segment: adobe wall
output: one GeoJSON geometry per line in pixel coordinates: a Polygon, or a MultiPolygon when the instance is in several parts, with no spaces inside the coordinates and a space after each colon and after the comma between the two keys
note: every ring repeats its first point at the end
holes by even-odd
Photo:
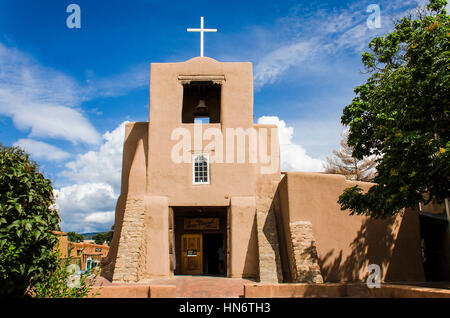
{"type": "MultiPolygon", "coordinates": [[[[148,159],[148,123],[127,123],[126,126],[122,174],[122,190],[116,205],[115,229],[109,254],[102,264],[102,276],[116,282],[134,282],[149,278],[171,276],[169,245],[169,208],[180,204],[190,206],[200,205],[207,206],[228,206],[230,211],[230,242],[231,246],[229,277],[246,277],[257,278],[259,274],[258,237],[256,222],[256,209],[255,192],[264,198],[273,197],[279,178],[279,160],[278,143],[273,145],[269,143],[267,151],[270,154],[274,148],[275,168],[272,173],[245,179],[252,184],[246,184],[245,192],[241,185],[226,182],[230,173],[212,174],[211,179],[212,184],[202,188],[211,191],[186,198],[181,195],[186,187],[192,187],[191,174],[183,185],[168,177],[171,186],[163,191],[171,196],[155,196],[147,184],[146,163],[148,159]],[[226,187],[222,186],[223,182],[227,183],[226,187]]],[[[269,141],[273,133],[275,141],[278,141],[275,126],[269,125],[255,125],[256,129],[267,128],[269,141]]],[[[255,171],[259,166],[254,164],[250,170],[248,165],[242,163],[242,168],[237,172],[247,176],[251,170],[255,171]]],[[[191,168],[189,163],[183,170],[190,172],[191,168]]]]}
{"type": "Polygon", "coordinates": [[[53,231],[53,234],[57,235],[58,239],[58,245],[57,247],[60,254],[61,258],[66,258],[68,255],[68,247],[69,245],[68,240],[67,233],[58,231],[53,231]]]}
{"type": "Polygon", "coordinates": [[[134,266],[140,263],[140,250],[145,247],[145,241],[143,241],[144,221],[144,207],[146,184],[146,159],[148,151],[148,122],[126,123],[122,167],[122,174],[121,193],[117,201],[115,213],[115,217],[114,232],[108,255],[102,262],[102,276],[110,280],[123,281],[133,281],[137,279],[140,272],[139,266],[134,266]]]}
{"type": "Polygon", "coordinates": [[[269,255],[279,258],[277,242],[267,236],[267,228],[276,228],[275,219],[270,217],[270,204],[263,203],[273,199],[276,187],[280,179],[278,134],[276,125],[253,124],[253,75],[251,63],[222,63],[206,57],[197,57],[181,63],[152,63],[150,73],[150,104],[149,123],[127,123],[124,143],[121,193],[116,206],[116,224],[110,252],[103,266],[102,275],[117,282],[131,282],[153,277],[166,277],[171,275],[169,235],[170,231],[169,216],[171,207],[190,206],[211,206],[228,207],[230,216],[230,247],[229,277],[257,277],[262,270],[269,272],[281,266],[269,262],[261,264],[260,260],[269,255]],[[216,78],[221,84],[221,123],[197,125],[182,123],[183,85],[185,79],[197,80],[203,78],[216,78]],[[193,184],[191,154],[198,151],[207,152],[211,157],[223,150],[222,162],[210,161],[210,184],[193,184]],[[180,144],[180,138],[172,138],[175,130],[180,128],[189,136],[188,161],[174,162],[173,155],[174,147],[180,144]],[[266,149],[254,149],[258,153],[256,162],[250,161],[250,133],[259,145],[259,131],[264,132],[268,142],[266,149]],[[227,128],[240,129],[248,134],[245,138],[245,146],[240,145],[241,139],[235,135],[228,136],[227,128]],[[231,145],[235,149],[245,149],[243,162],[239,162],[238,151],[227,151],[231,145]],[[194,139],[201,128],[202,144],[198,144],[194,139]],[[202,134],[209,128],[222,136],[202,134]],[[264,151],[268,162],[259,162],[264,151]],[[275,252],[270,250],[276,244],[275,252]]]}
{"type": "MultiPolygon", "coordinates": [[[[335,282],[364,280],[368,277],[367,266],[371,264],[381,265],[383,281],[424,281],[424,275],[421,254],[419,221],[417,211],[407,209],[402,216],[386,219],[374,219],[363,216],[353,215],[341,210],[337,202],[339,196],[346,188],[358,185],[365,190],[370,187],[370,183],[351,181],[346,180],[344,176],[314,173],[288,172],[280,182],[277,192],[280,202],[277,218],[281,231],[281,238],[288,246],[292,246],[292,232],[293,224],[307,221],[311,222],[321,273],[325,282],[335,282]]],[[[284,250],[282,254],[284,275],[292,279],[292,264],[295,260],[289,250],[284,250]]]]}
{"type": "Polygon", "coordinates": [[[170,285],[151,285],[137,284],[135,285],[94,286],[89,292],[88,297],[103,298],[176,298],[176,286],[170,285]]]}
{"type": "Polygon", "coordinates": [[[230,247],[229,277],[238,278],[245,277],[250,278],[254,278],[258,277],[258,262],[256,228],[255,220],[256,206],[255,197],[250,196],[246,197],[242,196],[240,197],[232,197],[230,207],[230,235],[229,239],[230,247]]]}
{"type": "Polygon", "coordinates": [[[381,284],[380,288],[368,288],[366,284],[358,283],[331,283],[329,284],[248,284],[244,285],[244,298],[287,298],[330,297],[337,298],[341,297],[374,298],[450,298],[450,289],[429,288],[416,286],[385,284],[381,284]]]}
{"type": "Polygon", "coordinates": [[[267,130],[267,139],[274,142],[268,145],[268,154],[273,149],[273,167],[270,171],[270,163],[263,164],[269,175],[274,175],[279,180],[279,149],[276,126],[253,124],[253,72],[251,63],[222,63],[208,57],[196,57],[185,62],[177,63],[152,63],[150,73],[150,107],[148,131],[149,150],[147,160],[147,194],[168,197],[170,206],[229,206],[231,196],[253,196],[264,186],[257,181],[261,171],[259,162],[249,162],[249,136],[245,137],[245,161],[240,163],[236,149],[241,149],[238,137],[228,134],[232,128],[236,134],[238,128],[247,133],[263,129],[267,130]],[[224,78],[221,82],[221,119],[219,123],[197,125],[190,123],[182,123],[183,87],[180,77],[198,78],[199,76],[224,78]],[[210,185],[193,184],[191,156],[195,152],[205,152],[210,154],[210,185]],[[187,161],[181,159],[181,149],[177,148],[184,141],[189,144],[187,161]],[[222,153],[222,162],[215,162],[211,157],[215,157],[222,153]],[[198,134],[203,138],[201,143],[193,139],[198,134]],[[173,155],[180,158],[180,162],[174,162],[173,155]],[[205,136],[204,132],[209,129],[210,134],[205,136]],[[181,132],[185,132],[187,137],[180,136],[181,132]]]}

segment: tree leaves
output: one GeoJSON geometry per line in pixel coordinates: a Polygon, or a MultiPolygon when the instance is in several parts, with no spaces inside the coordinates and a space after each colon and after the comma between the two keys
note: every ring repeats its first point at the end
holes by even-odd
{"type": "MultiPolygon", "coordinates": [[[[66,258],[63,263],[58,265],[51,275],[46,276],[45,278],[34,284],[32,288],[30,288],[30,293],[32,297],[41,298],[81,298],[88,297],[95,283],[95,280],[98,274],[98,268],[95,269],[87,275],[81,275],[78,286],[70,287],[67,282],[70,280],[71,275],[78,274],[70,270],[71,258],[66,258]]],[[[53,253],[55,257],[59,259],[61,257],[55,253],[53,253]]],[[[90,295],[94,297],[99,293],[90,295]]]]}
{"type": "Polygon", "coordinates": [[[53,255],[53,249],[57,241],[57,236],[51,232],[59,229],[59,218],[56,210],[51,208],[54,202],[53,189],[50,180],[46,179],[38,170],[37,164],[29,160],[28,155],[20,148],[0,146],[0,295],[12,295],[23,296],[30,283],[38,282],[44,275],[53,271],[58,261],[53,255]]]}
{"type": "Polygon", "coordinates": [[[362,61],[366,69],[371,75],[365,83],[354,89],[356,95],[351,104],[344,108],[341,122],[349,127],[348,145],[353,147],[353,156],[359,159],[373,155],[378,156],[377,177],[373,180],[376,184],[365,195],[356,188],[347,189],[340,197],[339,201],[342,209],[349,209],[351,213],[371,215],[376,217],[397,214],[402,208],[426,201],[421,193],[429,193],[428,200],[435,198],[440,201],[450,196],[449,116],[450,110],[450,73],[449,18],[444,9],[446,1],[432,0],[428,6],[431,11],[424,13],[420,12],[416,18],[406,17],[397,23],[394,31],[383,37],[374,38],[369,45],[370,51],[362,54],[362,61]]]}

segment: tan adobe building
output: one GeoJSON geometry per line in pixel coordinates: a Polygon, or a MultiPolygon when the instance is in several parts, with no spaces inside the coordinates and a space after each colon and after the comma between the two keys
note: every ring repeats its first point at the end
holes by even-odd
{"type": "Polygon", "coordinates": [[[369,274],[367,268],[370,263],[380,265],[382,281],[422,281],[424,277],[420,246],[420,231],[417,211],[409,211],[393,219],[377,220],[349,214],[340,210],[337,199],[344,189],[357,184],[368,190],[371,184],[346,180],[344,176],[296,172],[280,173],[278,133],[276,126],[255,124],[253,117],[253,72],[251,63],[222,63],[208,57],[197,57],[181,63],[152,63],[150,70],[150,105],[149,122],[127,123],[124,144],[121,193],[117,202],[114,233],[109,254],[103,264],[102,275],[114,282],[135,282],[184,274],[251,278],[263,282],[309,282],[313,283],[362,280],[369,274]]]}
{"type": "Polygon", "coordinates": [[[68,249],[70,253],[69,255],[72,260],[79,260],[80,268],[82,270],[87,270],[93,268],[97,266],[101,263],[102,259],[108,255],[109,250],[109,246],[106,244],[102,244],[102,245],[84,241],[79,243],[72,242],[68,242],[68,249]]]}
{"type": "Polygon", "coordinates": [[[58,240],[58,244],[55,248],[56,250],[57,248],[60,255],[61,258],[67,258],[68,254],[68,246],[69,242],[68,240],[67,233],[59,231],[53,231],[53,235],[54,234],[57,236],[58,240]]]}
{"type": "Polygon", "coordinates": [[[101,263],[102,259],[107,256],[110,248],[106,243],[101,245],[97,244],[90,240],[88,240],[81,242],[76,242],[78,243],[68,241],[67,233],[63,232],[55,231],[53,233],[57,235],[58,239],[58,245],[57,247],[59,251],[61,259],[65,259],[69,257],[71,259],[71,263],[75,263],[79,264],[81,270],[86,270],[95,267],[101,263]]]}

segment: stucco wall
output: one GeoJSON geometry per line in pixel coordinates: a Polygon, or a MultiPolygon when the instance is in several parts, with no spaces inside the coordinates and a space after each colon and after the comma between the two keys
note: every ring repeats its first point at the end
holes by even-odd
{"type": "MultiPolygon", "coordinates": [[[[181,63],[152,63],[150,74],[150,109],[148,131],[147,184],[147,192],[151,195],[168,197],[170,206],[228,206],[231,196],[255,196],[256,191],[262,187],[258,182],[261,163],[249,161],[249,136],[246,137],[245,156],[245,162],[238,162],[237,151],[239,140],[233,135],[229,135],[227,129],[241,129],[246,132],[263,129],[268,130],[267,139],[275,141],[273,145],[269,142],[268,148],[273,150],[274,168],[269,175],[279,175],[279,147],[275,126],[253,124],[253,96],[252,63],[222,63],[206,57],[197,57],[181,63]],[[197,125],[182,123],[183,86],[179,76],[217,76],[225,78],[221,84],[221,123],[197,125]],[[210,185],[192,184],[192,166],[190,154],[198,151],[206,152],[215,157],[222,153],[222,162],[210,161],[210,185]],[[189,135],[186,141],[189,145],[189,162],[173,162],[173,150],[186,139],[176,133],[177,129],[181,129],[189,135]],[[210,136],[204,134],[211,127],[224,138],[217,137],[210,129],[210,136]],[[201,143],[193,139],[198,134],[203,137],[201,143]]],[[[175,153],[181,157],[180,151],[175,153]]],[[[270,166],[270,162],[263,165],[270,166]]]]}
{"type": "MultiPolygon", "coordinates": [[[[128,253],[132,253],[137,256],[131,262],[138,262],[139,254],[139,250],[142,242],[136,242],[131,235],[138,235],[136,228],[133,228],[138,218],[142,224],[143,208],[143,204],[135,204],[138,202],[143,202],[146,189],[146,158],[148,150],[148,122],[132,122],[125,125],[125,135],[122,165],[121,192],[116,204],[115,217],[114,232],[108,255],[102,263],[102,271],[101,275],[111,280],[114,274],[119,248],[119,242],[124,246],[121,250],[128,253]],[[127,244],[136,245],[137,251],[130,250],[127,244]],[[123,229],[124,223],[124,219],[129,220],[126,222],[128,228],[123,229]],[[127,240],[121,240],[121,237],[127,237],[127,240]]],[[[122,268],[128,261],[124,258],[122,268]]],[[[123,272],[128,272],[128,270],[123,270],[123,272]]],[[[141,225],[140,230],[143,230],[141,225]]]]}
{"type": "Polygon", "coordinates": [[[54,234],[57,235],[58,239],[58,249],[60,254],[62,258],[66,258],[68,255],[68,240],[67,233],[58,231],[53,231],[54,234]]]}
{"type": "Polygon", "coordinates": [[[230,266],[230,277],[258,277],[258,266],[257,243],[255,218],[256,206],[255,197],[231,197],[230,216],[230,238],[231,244],[230,249],[231,253],[230,266]]]}
{"type": "Polygon", "coordinates": [[[339,298],[337,297],[378,298],[450,298],[450,290],[446,289],[433,288],[429,288],[414,286],[386,284],[381,284],[381,288],[368,288],[365,284],[355,283],[332,283],[328,284],[251,284],[244,285],[244,298],[287,298],[328,297],[339,298]]]}
{"type": "MultiPolygon", "coordinates": [[[[352,215],[345,211],[341,211],[337,199],[344,189],[358,184],[366,191],[372,184],[363,182],[347,181],[344,176],[315,173],[288,172],[280,183],[277,191],[280,201],[280,207],[278,215],[278,221],[283,230],[284,240],[289,241],[289,224],[298,221],[311,221],[322,275],[325,282],[365,280],[368,274],[367,269],[368,264],[378,264],[382,268],[382,281],[423,281],[424,277],[420,246],[420,231],[417,211],[409,209],[405,211],[403,216],[387,219],[374,219],[362,216],[352,215]]],[[[283,254],[283,262],[289,262],[292,255],[283,254]]]]}

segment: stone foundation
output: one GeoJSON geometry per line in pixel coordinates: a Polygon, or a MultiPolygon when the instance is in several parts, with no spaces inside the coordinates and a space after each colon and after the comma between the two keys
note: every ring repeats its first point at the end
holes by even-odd
{"type": "Polygon", "coordinates": [[[291,253],[294,257],[290,257],[290,264],[293,282],[300,283],[323,283],[320,267],[318,263],[318,257],[311,222],[305,221],[290,222],[291,244],[291,253]]]}
{"type": "Polygon", "coordinates": [[[125,208],[122,228],[119,242],[117,255],[114,266],[113,281],[122,283],[127,282],[137,282],[139,279],[140,257],[143,246],[142,240],[144,231],[144,202],[143,198],[127,198],[125,208]]]}
{"type": "Polygon", "coordinates": [[[258,239],[259,271],[259,276],[260,282],[269,283],[277,283],[283,281],[279,248],[278,234],[275,213],[273,205],[273,199],[269,197],[257,197],[256,204],[257,239],[258,239]]]}

